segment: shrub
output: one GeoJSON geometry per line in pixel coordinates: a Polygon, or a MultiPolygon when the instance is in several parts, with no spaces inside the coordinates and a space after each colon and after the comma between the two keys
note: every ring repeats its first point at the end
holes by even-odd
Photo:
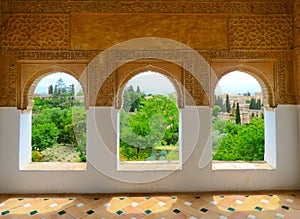
{"type": "Polygon", "coordinates": [[[59,135],[59,131],[55,124],[53,123],[47,123],[43,124],[39,124],[33,125],[32,130],[32,147],[38,149],[41,151],[49,147],[53,147],[57,140],[59,135]]]}
{"type": "Polygon", "coordinates": [[[43,156],[40,152],[36,150],[32,150],[32,160],[33,162],[37,162],[42,161],[40,160],[44,157],[43,156]]]}

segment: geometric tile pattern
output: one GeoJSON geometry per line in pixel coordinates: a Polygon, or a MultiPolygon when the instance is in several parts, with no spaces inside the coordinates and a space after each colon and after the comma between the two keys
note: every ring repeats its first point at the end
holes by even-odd
{"type": "Polygon", "coordinates": [[[191,193],[157,194],[105,194],[55,195],[0,195],[0,218],[6,219],[15,218],[66,218],[88,218],[107,219],[124,218],[149,219],[153,218],[164,219],[182,218],[197,219],[260,219],[283,218],[295,219],[300,218],[300,191],[278,191],[274,192],[228,193],[191,193]]]}

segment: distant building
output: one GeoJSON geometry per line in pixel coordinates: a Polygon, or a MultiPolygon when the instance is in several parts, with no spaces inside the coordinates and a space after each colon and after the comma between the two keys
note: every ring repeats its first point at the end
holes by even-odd
{"type": "MultiPolygon", "coordinates": [[[[263,98],[263,94],[261,93],[255,93],[254,96],[236,95],[234,95],[228,94],[231,107],[232,108],[234,104],[239,103],[240,112],[241,120],[241,124],[245,124],[249,123],[251,118],[254,117],[262,117],[262,115],[264,111],[263,106],[261,110],[258,110],[250,109],[250,102],[253,97],[256,101],[260,99],[262,102],[263,98]]],[[[235,121],[235,120],[232,115],[232,113],[223,112],[219,112],[218,117],[220,120],[235,121]]],[[[221,97],[224,105],[226,101],[226,93],[223,94],[217,95],[217,97],[221,97]]]]}

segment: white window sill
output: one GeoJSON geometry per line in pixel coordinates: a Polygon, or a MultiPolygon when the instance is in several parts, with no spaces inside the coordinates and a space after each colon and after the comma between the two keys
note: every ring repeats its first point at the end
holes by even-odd
{"type": "Polygon", "coordinates": [[[273,170],[274,168],[266,162],[265,161],[255,162],[236,161],[213,161],[212,164],[212,170],[216,171],[221,170],[273,170]]]}
{"type": "Polygon", "coordinates": [[[20,170],[29,171],[85,171],[87,168],[87,163],[80,163],[62,162],[32,162],[27,165],[21,168],[20,169],[20,170]]]}
{"type": "Polygon", "coordinates": [[[133,162],[127,161],[125,162],[119,162],[118,165],[118,171],[170,171],[181,170],[182,168],[179,162],[180,161],[137,161],[133,162]]]}

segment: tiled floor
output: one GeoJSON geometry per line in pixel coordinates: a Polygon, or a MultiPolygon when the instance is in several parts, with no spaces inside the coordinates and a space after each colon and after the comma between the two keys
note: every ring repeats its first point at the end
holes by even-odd
{"type": "Polygon", "coordinates": [[[255,219],[253,218],[262,219],[281,218],[300,219],[300,191],[284,191],[282,192],[237,193],[193,193],[159,194],[127,194],[109,195],[105,194],[83,195],[0,195],[0,218],[98,218],[96,219],[105,218],[142,218],[146,219],[151,218],[187,218],[194,219],[198,218],[205,219],[255,219]]]}

